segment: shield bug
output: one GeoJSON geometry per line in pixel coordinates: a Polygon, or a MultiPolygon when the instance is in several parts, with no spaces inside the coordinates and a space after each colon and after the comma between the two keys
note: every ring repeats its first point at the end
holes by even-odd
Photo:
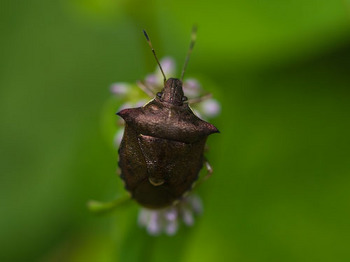
{"type": "MultiPolygon", "coordinates": [[[[174,78],[167,79],[160,64],[148,35],[144,30],[144,34],[162,73],[164,80],[164,87],[152,100],[142,107],[124,109],[117,113],[125,122],[125,129],[119,150],[119,165],[121,172],[120,177],[124,180],[126,189],[130,192],[132,197],[142,206],[153,209],[159,209],[172,205],[182,198],[192,187],[198,178],[200,171],[205,163],[208,170],[208,174],[212,174],[210,166],[206,161],[203,153],[207,137],[211,134],[219,132],[215,126],[201,119],[194,114],[189,105],[191,101],[184,95],[182,83],[185,70],[195,42],[196,32],[194,27],[192,34],[192,38],[180,79],[174,78]]],[[[202,101],[205,97],[192,99],[192,103],[202,101]]],[[[143,84],[145,91],[149,93],[150,89],[143,84]]]]}

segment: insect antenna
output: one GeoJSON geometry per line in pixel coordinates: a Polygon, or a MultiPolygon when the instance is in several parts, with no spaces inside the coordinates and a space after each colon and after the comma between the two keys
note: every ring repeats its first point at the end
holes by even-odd
{"type": "Polygon", "coordinates": [[[188,51],[183,68],[180,80],[183,81],[184,74],[188,64],[189,60],[191,54],[196,40],[197,34],[197,27],[195,24],[192,29],[191,39],[190,46],[188,50],[188,51]]]}
{"type": "Polygon", "coordinates": [[[143,32],[150,47],[156,60],[158,64],[162,74],[164,78],[164,84],[166,81],[166,77],[159,61],[156,54],[151,42],[151,41],[146,31],[144,29],[143,32]]]}

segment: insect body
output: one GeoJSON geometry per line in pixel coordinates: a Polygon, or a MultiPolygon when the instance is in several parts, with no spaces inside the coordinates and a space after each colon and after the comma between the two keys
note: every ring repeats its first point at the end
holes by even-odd
{"type": "MultiPolygon", "coordinates": [[[[191,189],[193,184],[197,179],[204,162],[203,152],[207,137],[219,130],[211,124],[198,118],[192,111],[183,92],[182,80],[174,78],[166,79],[162,69],[165,84],[163,90],[156,95],[154,99],[142,107],[125,109],[117,113],[125,120],[125,132],[119,150],[119,164],[121,171],[121,177],[125,183],[125,187],[136,201],[143,206],[155,209],[166,207],[180,199],[185,193],[191,189]]],[[[158,63],[161,68],[147,34],[145,34],[158,63]]],[[[193,40],[189,53],[193,46],[193,40]]]]}

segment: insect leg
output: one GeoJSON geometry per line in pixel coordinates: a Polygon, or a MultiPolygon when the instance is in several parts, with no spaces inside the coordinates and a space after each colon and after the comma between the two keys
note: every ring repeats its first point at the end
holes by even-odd
{"type": "Polygon", "coordinates": [[[213,170],[212,166],[210,164],[206,158],[204,160],[204,165],[207,171],[207,172],[204,176],[200,178],[193,184],[192,189],[196,188],[197,187],[204,182],[209,178],[212,176],[213,170]]]}
{"type": "Polygon", "coordinates": [[[137,84],[139,88],[143,91],[149,96],[152,98],[155,96],[154,90],[145,83],[146,82],[141,81],[137,81],[137,84]]]}
{"type": "Polygon", "coordinates": [[[202,178],[204,181],[211,177],[213,172],[213,168],[212,167],[208,161],[209,160],[205,159],[204,164],[207,170],[207,174],[202,178]]]}
{"type": "Polygon", "coordinates": [[[209,93],[207,94],[206,94],[202,96],[195,98],[189,99],[188,102],[190,104],[200,103],[201,102],[211,98],[213,96],[211,95],[213,94],[209,93]]]}

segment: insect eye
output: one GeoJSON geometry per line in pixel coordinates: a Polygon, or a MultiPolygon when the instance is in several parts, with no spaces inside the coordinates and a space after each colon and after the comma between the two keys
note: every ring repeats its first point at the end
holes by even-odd
{"type": "Polygon", "coordinates": [[[187,101],[189,99],[185,96],[183,96],[182,99],[183,102],[187,101]]]}
{"type": "Polygon", "coordinates": [[[162,94],[162,92],[159,92],[155,95],[159,98],[161,98],[162,94]]]}

